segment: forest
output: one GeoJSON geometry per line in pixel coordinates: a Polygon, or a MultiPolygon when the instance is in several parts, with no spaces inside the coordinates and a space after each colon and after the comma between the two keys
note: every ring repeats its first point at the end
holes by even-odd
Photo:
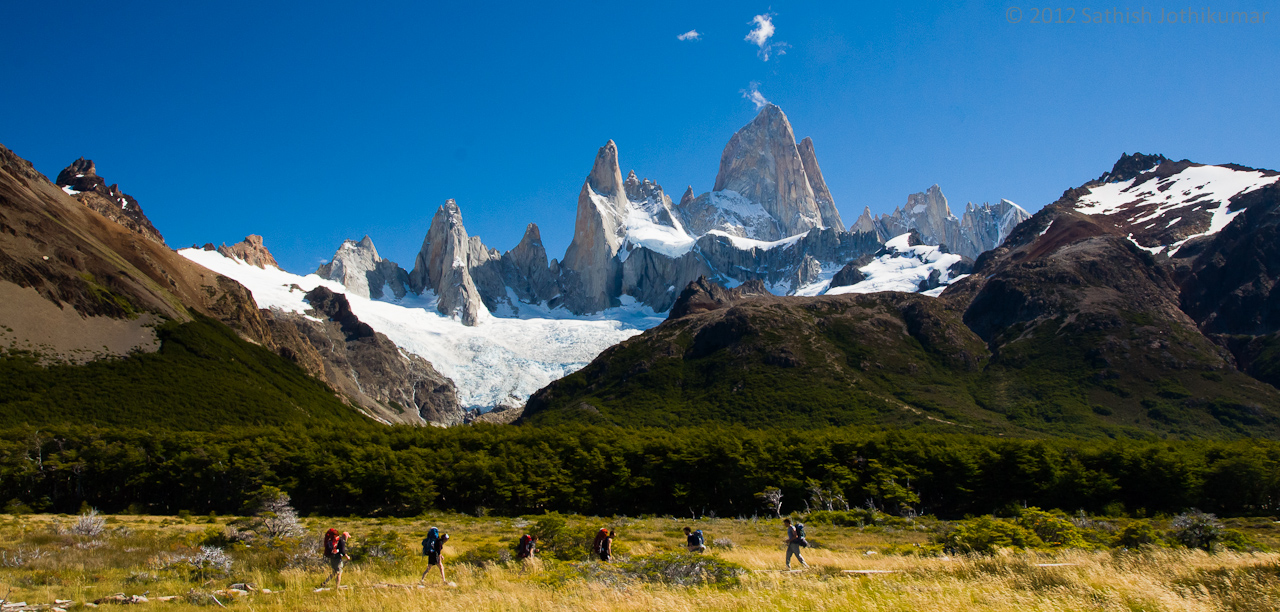
{"type": "Polygon", "coordinates": [[[800,511],[872,508],[892,514],[958,518],[985,514],[1010,515],[1027,506],[1104,515],[1141,517],[1173,514],[1193,508],[1226,516],[1275,515],[1280,498],[1280,442],[1259,439],[1190,441],[1025,439],[834,428],[813,430],[764,430],[729,427],[658,429],[574,425],[521,427],[482,425],[447,429],[315,423],[308,425],[225,427],[211,431],[151,430],[80,425],[0,429],[0,501],[11,511],[70,513],[89,506],[113,514],[242,513],[252,494],[268,485],[286,491],[303,515],[416,516],[433,510],[510,516],[556,512],[609,516],[761,517],[800,511]]]}

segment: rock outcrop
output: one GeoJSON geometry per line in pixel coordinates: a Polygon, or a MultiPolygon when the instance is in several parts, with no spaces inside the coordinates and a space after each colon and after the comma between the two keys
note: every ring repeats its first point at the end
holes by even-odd
{"type": "MultiPolygon", "coordinates": [[[[279,269],[277,262],[264,245],[264,237],[257,235],[249,235],[241,242],[228,246],[224,243],[216,248],[217,252],[227,257],[240,260],[250,265],[265,269],[266,265],[279,269]]],[[[206,244],[203,248],[207,250],[215,250],[212,244],[206,244]]]]}
{"type": "Polygon", "coordinates": [[[537,224],[529,223],[523,237],[517,246],[502,255],[503,282],[514,291],[518,300],[531,304],[547,303],[556,299],[559,294],[559,288],[556,277],[550,270],[546,253],[537,224]]]}
{"type": "MultiPolygon", "coordinates": [[[[306,299],[313,307],[313,315],[322,321],[317,322],[292,314],[291,321],[323,357],[325,378],[337,389],[355,400],[372,415],[387,422],[418,424],[452,425],[462,422],[464,411],[459,407],[454,384],[422,358],[402,351],[384,335],[359,320],[351,310],[346,296],[321,286],[307,293],[306,299]]],[[[277,312],[277,317],[290,317],[277,312]]]]}
{"type": "Polygon", "coordinates": [[[460,319],[465,325],[474,325],[479,321],[484,304],[470,272],[470,256],[473,245],[465,230],[459,208],[454,200],[450,199],[436,211],[424,242],[415,260],[415,265],[409,276],[410,286],[416,294],[428,290],[434,291],[438,299],[437,310],[443,314],[460,319]]]}
{"type": "Polygon", "coordinates": [[[407,294],[409,283],[409,276],[400,266],[393,262],[380,257],[371,239],[366,236],[358,242],[351,240],[344,241],[330,262],[322,265],[317,269],[316,274],[326,279],[342,283],[352,294],[367,298],[378,299],[383,298],[388,289],[396,299],[402,298],[407,294]]]}
{"type": "Polygon", "coordinates": [[[87,160],[81,157],[60,172],[55,182],[65,192],[74,197],[83,204],[139,235],[163,244],[164,239],[145,214],[135,198],[120,191],[118,184],[107,185],[105,180],[96,174],[96,166],[92,160],[87,160]]]}

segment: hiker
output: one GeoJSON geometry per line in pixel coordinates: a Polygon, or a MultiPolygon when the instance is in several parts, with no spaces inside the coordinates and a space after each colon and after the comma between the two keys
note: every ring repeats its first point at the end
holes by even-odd
{"type": "Polygon", "coordinates": [[[695,552],[700,553],[706,551],[705,540],[701,530],[691,531],[691,527],[685,527],[683,530],[686,537],[687,545],[687,550],[692,553],[695,552]]]}
{"type": "Polygon", "coordinates": [[[537,536],[526,534],[520,538],[516,548],[516,560],[533,559],[536,551],[537,536]]]}
{"type": "Polygon", "coordinates": [[[441,557],[444,546],[450,538],[449,533],[441,534],[437,527],[431,527],[426,537],[422,540],[423,550],[423,555],[428,557],[428,566],[421,576],[419,584],[425,582],[426,575],[430,572],[432,566],[438,566],[443,583],[448,584],[444,571],[441,557]]]}
{"type": "Polygon", "coordinates": [[[336,529],[331,529],[326,533],[324,554],[329,561],[333,573],[319,586],[323,587],[331,579],[335,579],[335,588],[340,588],[343,569],[346,561],[351,559],[348,553],[348,542],[351,535],[347,532],[343,532],[338,536],[336,529]]]}
{"type": "Polygon", "coordinates": [[[805,538],[804,526],[798,523],[793,526],[791,520],[788,518],[783,520],[784,525],[787,531],[786,544],[787,542],[786,561],[786,566],[789,571],[791,568],[791,561],[793,554],[805,568],[809,567],[801,553],[801,547],[807,547],[808,543],[805,538]]]}
{"type": "Polygon", "coordinates": [[[597,534],[593,547],[593,551],[597,554],[602,562],[607,562],[611,559],[612,553],[612,546],[613,540],[616,536],[616,532],[603,527],[597,534]]]}

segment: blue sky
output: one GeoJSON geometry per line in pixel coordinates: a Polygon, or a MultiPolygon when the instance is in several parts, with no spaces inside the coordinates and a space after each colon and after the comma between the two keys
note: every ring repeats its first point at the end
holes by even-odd
{"type": "MultiPolygon", "coordinates": [[[[924,3],[511,3],[246,3],[39,2],[8,5],[0,30],[0,141],[51,177],[79,155],[96,160],[100,174],[137,198],[171,246],[238,241],[248,233],[261,233],[286,270],[310,272],[345,239],[371,235],[383,255],[409,268],[435,210],[448,197],[459,201],[468,231],[503,252],[516,244],[529,221],[540,226],[551,257],[560,257],[572,236],[576,197],[597,149],[609,138],[618,143],[622,168],[658,181],[675,200],[689,184],[699,193],[711,189],[724,143],[757,112],[743,93],[753,87],[787,113],[799,137],[810,136],[840,212],[850,223],[866,205],[881,214],[937,182],[957,210],[967,201],[1012,200],[1033,211],[1108,169],[1121,152],[1156,152],[1197,161],[1279,168],[1280,8],[1261,25],[1032,23],[1033,11],[1014,2],[924,3]],[[774,28],[767,62],[761,47],[745,39],[765,14],[774,28]],[[1023,21],[1009,23],[1015,5],[1023,21]],[[693,29],[698,39],[676,38],[693,29]]],[[[1215,11],[1270,11],[1271,2],[1210,4],[1215,11]]],[[[1119,5],[1124,10],[1186,10],[1184,4],[1119,5]]],[[[1087,19],[1078,3],[1063,6],[1062,18],[1087,19]]]]}

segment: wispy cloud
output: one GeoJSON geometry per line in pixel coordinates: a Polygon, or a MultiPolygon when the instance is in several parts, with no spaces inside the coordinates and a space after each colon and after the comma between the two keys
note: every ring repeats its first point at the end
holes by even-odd
{"type": "Polygon", "coordinates": [[[757,55],[764,61],[768,61],[771,54],[778,55],[785,55],[785,49],[789,47],[788,43],[772,40],[776,29],[771,19],[776,15],[772,13],[755,15],[752,21],[753,28],[743,39],[758,47],[757,55]]]}
{"type": "Polygon", "coordinates": [[[702,35],[695,29],[679,35],[677,37],[678,40],[683,41],[687,41],[692,40],[696,41],[702,39],[702,35]]]}
{"type": "Polygon", "coordinates": [[[770,103],[759,90],[759,82],[752,81],[747,89],[740,90],[742,97],[751,101],[758,110],[770,103]]]}

